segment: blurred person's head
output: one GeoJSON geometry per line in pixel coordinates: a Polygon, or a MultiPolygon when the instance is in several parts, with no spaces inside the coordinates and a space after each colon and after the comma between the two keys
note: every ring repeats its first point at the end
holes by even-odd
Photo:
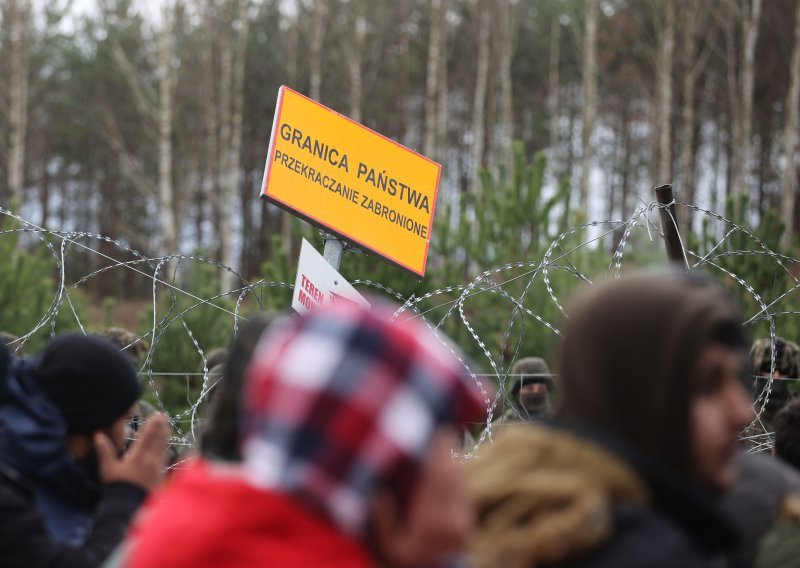
{"type": "MultiPolygon", "coordinates": [[[[130,361],[136,367],[149,348],[149,343],[131,331],[121,327],[111,326],[93,335],[111,341],[130,361]]],[[[155,413],[155,409],[146,401],[142,399],[133,404],[128,425],[132,432],[136,432],[147,421],[148,417],[155,413]]],[[[133,438],[129,436],[123,447],[123,452],[127,450],[133,442],[133,438]]]]}
{"type": "Polygon", "coordinates": [[[18,336],[9,332],[4,331],[0,331],[0,343],[4,345],[10,345],[14,342],[20,338],[18,336]]]}
{"type": "Polygon", "coordinates": [[[288,493],[324,516],[342,532],[370,546],[382,565],[394,567],[435,565],[462,548],[474,520],[461,477],[461,464],[451,457],[460,446],[458,431],[469,421],[481,418],[483,407],[478,389],[466,381],[452,346],[436,338],[418,321],[390,322],[391,308],[377,304],[370,312],[356,306],[340,305],[318,309],[305,316],[274,325],[260,340],[247,374],[244,402],[245,427],[242,447],[245,466],[252,481],[265,488],[288,493]]]}
{"type": "Polygon", "coordinates": [[[12,355],[10,351],[7,347],[5,343],[0,338],[0,393],[4,390],[5,379],[12,360],[12,355]]]}
{"type": "Polygon", "coordinates": [[[766,400],[763,410],[763,416],[768,420],[772,420],[776,413],[784,406],[791,396],[788,386],[787,378],[798,378],[798,358],[800,354],[800,349],[796,343],[777,336],[773,340],[767,337],[756,340],[753,344],[750,351],[750,362],[754,376],[753,383],[753,395],[756,400],[762,402],[766,400]],[[772,381],[770,386],[770,376],[772,376],[772,381]]]}
{"type": "Polygon", "coordinates": [[[507,380],[506,391],[511,398],[519,407],[520,411],[534,416],[538,416],[549,411],[551,407],[550,397],[554,384],[550,371],[545,361],[538,357],[526,357],[516,362],[512,367],[507,380]]]}
{"type": "Polygon", "coordinates": [[[229,349],[225,347],[217,347],[208,352],[205,357],[205,365],[209,370],[216,367],[224,366],[229,356],[229,349]]]}
{"type": "Polygon", "coordinates": [[[22,344],[19,341],[19,337],[15,334],[8,332],[4,331],[0,331],[0,346],[4,346],[9,351],[16,354],[18,356],[22,356],[23,354],[22,344]]]}
{"type": "Polygon", "coordinates": [[[746,340],[739,312],[733,299],[722,287],[705,277],[670,271],[658,274],[636,275],[595,285],[577,296],[569,313],[560,358],[560,383],[563,389],[563,418],[606,431],[635,449],[664,462],[702,485],[725,490],[734,481],[738,434],[753,418],[751,400],[742,383],[745,371],[746,340]]]}
{"type": "Polygon", "coordinates": [[[242,458],[239,449],[239,425],[242,417],[240,406],[245,370],[250,362],[254,350],[262,333],[272,323],[272,316],[257,314],[242,325],[230,348],[224,350],[225,359],[221,358],[223,351],[216,350],[207,357],[210,380],[214,382],[207,423],[204,428],[200,446],[201,453],[206,457],[227,461],[238,461],[242,458]],[[218,354],[216,358],[211,358],[214,353],[218,354]]]}
{"type": "Polygon", "coordinates": [[[97,336],[105,338],[115,344],[131,361],[135,366],[139,363],[141,359],[147,352],[149,348],[149,343],[141,337],[131,331],[121,327],[111,326],[98,333],[97,336]]]}
{"type": "Polygon", "coordinates": [[[800,468],[800,398],[794,398],[785,405],[776,415],[774,424],[775,430],[775,444],[774,451],[775,455],[799,470],[800,468]]]}
{"type": "MultiPolygon", "coordinates": [[[[225,370],[229,355],[229,349],[226,347],[218,347],[209,351],[205,356],[204,367],[199,368],[201,372],[207,372],[207,378],[210,389],[205,398],[206,410],[204,410],[204,414],[207,419],[217,395],[220,391],[220,387],[225,377],[225,370]]],[[[251,350],[247,355],[249,356],[257,339],[257,335],[252,342],[251,350]]]]}
{"type": "Polygon", "coordinates": [[[119,450],[123,449],[128,432],[128,425],[135,403],[142,394],[136,371],[128,357],[120,351],[117,345],[105,338],[75,333],[62,334],[50,341],[36,361],[33,372],[34,380],[46,397],[60,411],[66,425],[66,440],[69,452],[77,459],[84,459],[93,455],[93,437],[98,431],[108,435],[119,450]]]}

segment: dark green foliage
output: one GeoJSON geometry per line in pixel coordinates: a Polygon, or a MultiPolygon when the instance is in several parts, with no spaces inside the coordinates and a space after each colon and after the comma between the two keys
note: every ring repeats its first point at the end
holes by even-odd
{"type": "MultiPolygon", "coordinates": [[[[236,297],[218,297],[218,270],[214,265],[197,261],[192,264],[190,273],[183,289],[191,295],[180,292],[171,293],[160,287],[154,326],[154,316],[152,307],[143,313],[138,333],[151,343],[152,354],[144,363],[144,377],[155,384],[162,403],[172,416],[186,410],[197,400],[203,381],[204,356],[214,348],[228,346],[233,336],[236,297]],[[207,300],[202,302],[191,296],[207,300]]],[[[247,317],[242,309],[240,316],[247,317]]]]}
{"type": "MultiPolygon", "coordinates": [[[[16,224],[7,222],[0,224],[0,330],[19,336],[27,334],[44,320],[44,324],[25,343],[23,350],[29,354],[38,353],[52,333],[53,307],[58,291],[58,275],[56,261],[43,242],[39,241],[24,245],[20,243],[23,233],[16,224]]],[[[68,297],[71,302],[63,301],[55,317],[55,329],[56,333],[77,329],[79,320],[84,322],[87,314],[86,303],[80,290],[72,290],[68,297]],[[73,307],[78,319],[72,312],[73,307]]]]}
{"type": "MultiPolygon", "coordinates": [[[[481,282],[473,287],[464,303],[464,315],[478,337],[482,338],[491,357],[491,362],[463,321],[456,316],[449,317],[444,329],[486,370],[503,373],[512,360],[521,356],[541,355],[549,359],[550,348],[556,335],[553,330],[531,316],[530,311],[557,328],[561,319],[559,309],[546,290],[542,261],[551,243],[569,228],[568,207],[570,188],[565,182],[548,196],[545,191],[546,160],[543,154],[537,154],[531,162],[527,161],[521,142],[514,145],[514,163],[512,168],[501,167],[495,175],[488,171],[481,172],[481,197],[477,202],[462,196],[458,226],[441,225],[434,241],[434,249],[444,261],[439,274],[433,277],[438,287],[472,281],[485,271],[520,262],[527,264],[487,274],[481,282]]],[[[566,292],[579,283],[567,261],[572,255],[563,254],[574,247],[579,234],[564,239],[552,252],[549,269],[550,282],[559,301],[563,303],[566,292]]],[[[431,311],[431,316],[439,316],[443,309],[431,311]]]]}
{"type": "Polygon", "coordinates": [[[732,199],[727,200],[725,216],[742,229],[736,229],[733,224],[712,223],[708,218],[704,219],[697,249],[703,260],[702,267],[725,283],[740,299],[746,314],[755,315],[749,325],[752,338],[767,336],[770,332],[768,319],[764,314],[778,314],[774,320],[776,334],[795,340],[800,336],[800,322],[796,316],[800,311],[800,302],[797,291],[798,281],[797,263],[790,258],[796,250],[796,245],[785,251],[779,241],[784,228],[776,211],[768,209],[756,227],[751,227],[744,214],[747,196],[743,196],[738,211],[732,199]],[[721,245],[717,246],[722,236],[730,230],[730,234],[721,245]],[[773,250],[777,257],[767,253],[766,249],[773,250]]]}

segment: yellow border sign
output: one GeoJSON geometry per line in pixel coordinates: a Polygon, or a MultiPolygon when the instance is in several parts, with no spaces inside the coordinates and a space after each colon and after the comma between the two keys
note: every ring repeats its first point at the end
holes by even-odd
{"type": "Polygon", "coordinates": [[[425,271],[441,168],[439,164],[361,125],[282,85],[279,92],[262,187],[263,197],[309,221],[422,277],[425,271]]]}

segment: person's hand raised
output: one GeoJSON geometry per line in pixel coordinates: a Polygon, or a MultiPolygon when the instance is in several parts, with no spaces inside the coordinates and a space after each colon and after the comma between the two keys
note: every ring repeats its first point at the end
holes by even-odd
{"type": "Polygon", "coordinates": [[[149,491],[158,486],[163,480],[167,464],[168,439],[170,430],[167,420],[163,414],[158,413],[151,416],[145,424],[139,429],[136,441],[124,455],[120,458],[111,439],[106,434],[96,433],[94,443],[98,457],[101,480],[106,484],[117,482],[126,482],[140,487],[149,491]]]}

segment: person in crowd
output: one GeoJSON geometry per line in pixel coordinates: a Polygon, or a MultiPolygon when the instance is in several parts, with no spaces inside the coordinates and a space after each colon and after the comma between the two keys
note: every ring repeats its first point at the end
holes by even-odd
{"type": "MultiPolygon", "coordinates": [[[[95,335],[110,341],[128,358],[135,368],[138,368],[143,358],[149,350],[149,343],[133,332],[124,328],[116,326],[110,326],[95,335]]],[[[143,397],[135,402],[132,408],[129,424],[131,430],[134,434],[157,412],[155,407],[143,397]]],[[[186,451],[181,452],[180,448],[187,447],[170,444],[168,448],[168,465],[173,466],[179,462],[182,456],[186,451]]],[[[127,451],[134,441],[133,437],[129,437],[124,443],[123,452],[127,451]]]]}
{"type": "MultiPolygon", "coordinates": [[[[12,359],[12,354],[7,345],[8,343],[3,335],[0,335],[0,389],[5,383],[5,378],[12,359]]],[[[5,332],[0,332],[1,334],[5,332]]]]}
{"type": "Polygon", "coordinates": [[[216,373],[220,372],[224,367],[229,357],[229,349],[225,347],[217,347],[208,352],[205,363],[210,375],[214,372],[216,375],[212,375],[212,379],[217,379],[216,373]]]}
{"type": "Polygon", "coordinates": [[[747,344],[740,316],[733,299],[722,287],[701,276],[670,271],[656,274],[639,274],[593,285],[575,298],[564,327],[558,365],[561,402],[556,425],[535,424],[508,428],[471,463],[470,489],[477,507],[478,523],[474,544],[477,567],[501,566],[527,568],[542,566],[598,567],[639,566],[684,568],[710,566],[738,544],[737,531],[719,507],[719,496],[730,490],[737,477],[738,434],[753,419],[752,400],[743,385],[747,344]]]}
{"type": "Polygon", "coordinates": [[[142,392],[136,373],[129,360],[110,342],[102,338],[66,333],[51,340],[39,357],[30,360],[13,357],[0,345],[0,364],[5,365],[0,398],[0,527],[0,567],[98,567],[122,539],[132,516],[149,490],[158,485],[163,475],[168,428],[163,416],[154,416],[142,430],[135,446],[121,459],[119,453],[125,440],[131,408],[142,392]]]}
{"type": "Polygon", "coordinates": [[[144,339],[133,332],[124,328],[116,326],[111,326],[106,328],[97,335],[108,339],[118,346],[121,351],[129,357],[134,366],[138,366],[149,349],[149,343],[144,339]]]}
{"type": "Polygon", "coordinates": [[[205,354],[203,363],[198,369],[201,375],[206,374],[209,391],[205,396],[203,402],[205,407],[203,414],[207,414],[207,408],[211,406],[218,391],[217,385],[224,377],[224,370],[229,357],[229,349],[226,347],[217,347],[210,350],[205,354]]]}
{"type": "Polygon", "coordinates": [[[512,367],[506,382],[506,392],[510,402],[505,412],[494,421],[496,425],[510,424],[522,421],[539,420],[549,418],[552,412],[551,396],[554,386],[552,375],[545,361],[538,357],[526,357],[516,362],[512,367]]]}
{"type": "Polygon", "coordinates": [[[756,449],[765,449],[771,446],[773,441],[774,423],[775,416],[780,409],[784,407],[791,397],[791,392],[789,388],[790,379],[797,379],[800,375],[800,347],[794,342],[781,337],[775,337],[774,342],[769,336],[755,341],[751,347],[750,358],[753,374],[753,395],[758,407],[763,407],[752,429],[745,434],[749,447],[756,449]],[[773,365],[773,345],[774,347],[774,368],[773,365]],[[772,371],[772,380],[770,385],[770,375],[772,371]]]}
{"type": "MultiPolygon", "coordinates": [[[[798,554],[798,543],[800,543],[800,487],[795,487],[794,494],[782,497],[777,507],[770,530],[759,543],[760,547],[755,566],[759,568],[800,568],[800,554],[798,554]]],[[[775,439],[774,455],[777,463],[785,463],[796,472],[800,469],[800,398],[792,398],[774,417],[775,439]]],[[[762,492],[767,491],[775,485],[767,480],[761,480],[763,485],[762,492]]]]}
{"type": "MultiPolygon", "coordinates": [[[[526,357],[514,363],[506,379],[505,390],[507,401],[506,410],[491,421],[492,435],[498,434],[505,426],[522,422],[544,420],[551,417],[553,407],[551,398],[554,387],[553,377],[545,361],[538,357],[526,357]]],[[[466,429],[464,433],[464,444],[462,450],[462,455],[469,456],[475,452],[479,438],[474,435],[472,429],[466,429]]],[[[492,385],[486,384],[484,388],[493,389],[492,385]]]]}
{"type": "Polygon", "coordinates": [[[464,424],[486,413],[478,389],[463,377],[463,369],[454,353],[417,321],[391,322],[392,308],[376,303],[371,310],[344,304],[321,307],[304,316],[275,323],[260,339],[247,372],[243,396],[242,464],[238,466],[199,460],[192,469],[180,473],[167,489],[152,499],[123,547],[117,564],[133,568],[158,566],[183,567],[247,567],[278,566],[355,568],[377,566],[401,568],[441,566],[463,548],[473,520],[458,461],[451,457],[460,445],[458,433],[464,424]]]}
{"type": "MultiPolygon", "coordinates": [[[[115,326],[111,326],[98,333],[97,336],[105,338],[109,340],[117,346],[130,360],[134,367],[138,367],[143,357],[147,352],[149,348],[149,343],[129,330],[115,326]]],[[[156,412],[154,407],[144,399],[140,399],[135,403],[131,419],[131,427],[135,432],[145,423],[148,418],[156,412]]]]}
{"type": "Polygon", "coordinates": [[[193,428],[189,433],[190,446],[197,448],[201,447],[202,438],[207,428],[210,409],[213,405],[216,395],[219,390],[218,386],[224,378],[224,369],[229,356],[229,351],[227,347],[217,347],[208,351],[204,356],[202,365],[198,369],[200,375],[206,383],[206,390],[198,413],[199,417],[200,428],[193,428]]]}
{"type": "Polygon", "coordinates": [[[19,342],[19,337],[16,335],[6,331],[0,331],[0,346],[6,346],[9,350],[13,352],[18,356],[22,356],[23,352],[22,348],[19,342]]]}
{"type": "MultiPolygon", "coordinates": [[[[764,451],[743,454],[738,458],[739,478],[730,492],[723,496],[721,503],[723,509],[730,517],[743,537],[738,547],[729,555],[727,565],[732,568],[753,566],[758,555],[761,565],[784,566],[783,560],[770,564],[782,558],[781,547],[768,544],[775,540],[774,532],[786,532],[785,521],[793,519],[793,510],[800,510],[795,504],[800,497],[800,472],[781,460],[774,460],[773,456],[764,451]],[[778,554],[765,554],[765,549],[776,549],[778,554]]],[[[746,429],[743,434],[744,445],[752,449],[765,449],[768,445],[770,436],[778,437],[780,411],[776,413],[776,401],[791,401],[786,378],[797,375],[797,348],[795,343],[776,337],[775,368],[773,387],[769,394],[769,400],[753,426],[746,429]]],[[[754,342],[750,354],[751,372],[755,375],[751,383],[754,397],[762,397],[762,402],[755,404],[757,408],[762,405],[768,378],[770,373],[773,343],[768,337],[754,342]]]]}
{"type": "Polygon", "coordinates": [[[245,371],[261,335],[273,320],[272,316],[259,314],[252,317],[242,325],[227,354],[226,360],[216,366],[220,374],[212,392],[213,394],[209,402],[208,421],[205,426],[201,439],[200,450],[203,456],[209,459],[230,462],[241,462],[241,454],[239,450],[239,420],[241,416],[240,403],[245,371]]]}
{"type": "Polygon", "coordinates": [[[793,509],[792,503],[796,502],[800,496],[800,473],[783,462],[764,452],[742,453],[737,459],[739,475],[731,490],[723,495],[721,501],[721,508],[733,522],[742,538],[738,546],[727,555],[726,568],[749,568],[753,566],[766,537],[776,526],[786,519],[787,512],[793,509]]]}
{"type": "MultiPolygon", "coordinates": [[[[134,367],[138,367],[142,358],[147,352],[149,348],[149,343],[129,330],[115,326],[111,326],[98,333],[97,336],[108,339],[118,347],[122,353],[126,355],[130,360],[134,367]]],[[[130,424],[133,431],[137,431],[147,420],[151,416],[156,412],[154,407],[150,403],[143,399],[139,399],[135,404],[133,410],[130,424]]]]}
{"type": "Polygon", "coordinates": [[[775,429],[775,441],[774,452],[776,456],[795,468],[800,471],[800,398],[793,398],[779,411],[775,417],[774,423],[775,429]]]}

